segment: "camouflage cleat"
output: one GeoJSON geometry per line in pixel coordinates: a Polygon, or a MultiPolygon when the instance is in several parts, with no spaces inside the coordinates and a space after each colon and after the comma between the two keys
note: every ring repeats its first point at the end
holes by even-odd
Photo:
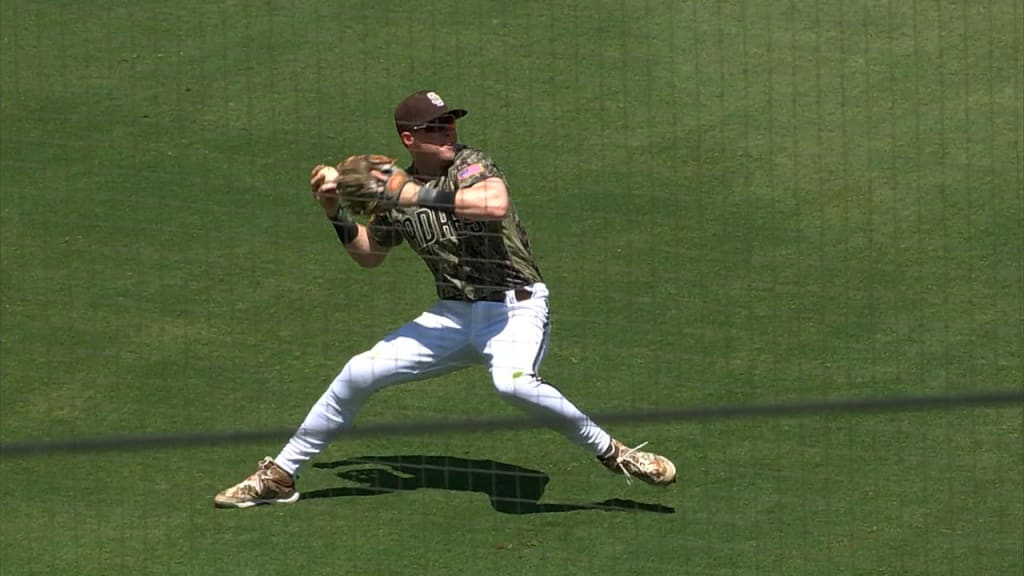
{"type": "Polygon", "coordinates": [[[637,478],[649,484],[659,486],[668,486],[676,481],[676,470],[674,465],[669,459],[654,453],[639,450],[647,444],[646,442],[634,448],[629,448],[614,438],[608,454],[597,458],[605,467],[614,472],[621,472],[625,475],[627,483],[632,484],[632,478],[637,478]]]}
{"type": "Polygon", "coordinates": [[[266,457],[259,464],[258,470],[240,483],[217,494],[214,499],[215,506],[222,508],[246,508],[262,504],[285,503],[293,503],[297,501],[300,495],[295,489],[293,477],[278,466],[271,457],[266,457]]]}

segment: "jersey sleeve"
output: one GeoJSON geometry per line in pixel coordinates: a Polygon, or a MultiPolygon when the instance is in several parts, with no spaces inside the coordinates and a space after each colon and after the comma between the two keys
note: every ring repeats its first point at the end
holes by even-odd
{"type": "Polygon", "coordinates": [[[504,176],[500,169],[489,156],[478,150],[468,149],[458,155],[454,164],[449,173],[457,189],[470,187],[484,180],[495,177],[500,178],[504,180],[504,176]]]}
{"type": "Polygon", "coordinates": [[[388,248],[394,247],[402,243],[403,239],[403,235],[399,226],[389,214],[385,213],[372,215],[367,226],[369,234],[377,245],[388,248]]]}

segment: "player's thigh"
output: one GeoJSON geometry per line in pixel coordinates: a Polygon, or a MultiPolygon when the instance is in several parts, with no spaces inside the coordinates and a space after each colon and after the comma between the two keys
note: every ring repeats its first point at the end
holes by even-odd
{"type": "Polygon", "coordinates": [[[510,306],[499,305],[495,308],[505,310],[490,317],[482,334],[477,335],[482,343],[480,350],[489,365],[491,372],[521,372],[536,373],[542,361],[547,348],[550,330],[548,302],[546,298],[535,298],[510,306]]]}
{"type": "Polygon", "coordinates": [[[458,306],[466,303],[442,301],[412,321],[400,327],[382,339],[368,351],[362,354],[363,370],[371,370],[370,377],[379,385],[389,385],[411,380],[427,378],[460,369],[472,363],[476,353],[470,345],[468,326],[469,321],[468,306],[458,306]]]}

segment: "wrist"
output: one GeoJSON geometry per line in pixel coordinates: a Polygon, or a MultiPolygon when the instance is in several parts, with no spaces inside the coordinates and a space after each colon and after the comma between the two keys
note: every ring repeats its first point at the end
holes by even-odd
{"type": "Polygon", "coordinates": [[[337,214],[344,211],[339,201],[327,202],[323,202],[322,200],[321,205],[326,217],[331,220],[335,218],[337,214]]]}
{"type": "Polygon", "coordinates": [[[396,204],[403,206],[413,206],[417,204],[417,195],[422,186],[410,179],[402,184],[396,196],[396,204]]]}
{"type": "Polygon", "coordinates": [[[430,184],[419,186],[419,189],[416,191],[415,204],[433,208],[445,209],[449,210],[454,209],[456,196],[458,191],[454,187],[448,186],[437,186],[430,184]]]}
{"type": "Polygon", "coordinates": [[[346,211],[338,204],[333,215],[329,215],[328,217],[341,243],[346,246],[352,242],[358,237],[359,231],[359,224],[352,220],[346,211]]]}

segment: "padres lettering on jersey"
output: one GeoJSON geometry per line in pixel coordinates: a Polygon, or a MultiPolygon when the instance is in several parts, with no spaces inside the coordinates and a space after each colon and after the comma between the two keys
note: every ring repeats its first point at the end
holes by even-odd
{"type": "MultiPolygon", "coordinates": [[[[542,281],[541,275],[535,263],[526,233],[514,205],[510,202],[508,214],[501,221],[480,221],[459,219],[453,212],[424,207],[399,208],[375,216],[370,225],[370,231],[379,245],[393,247],[406,240],[434,275],[438,296],[443,299],[478,300],[489,294],[542,281]]],[[[465,188],[492,177],[504,178],[499,168],[486,154],[474,148],[459,145],[452,165],[444,176],[434,181],[437,185],[465,188]]],[[[409,167],[410,174],[414,174],[414,167],[409,167]]]]}

